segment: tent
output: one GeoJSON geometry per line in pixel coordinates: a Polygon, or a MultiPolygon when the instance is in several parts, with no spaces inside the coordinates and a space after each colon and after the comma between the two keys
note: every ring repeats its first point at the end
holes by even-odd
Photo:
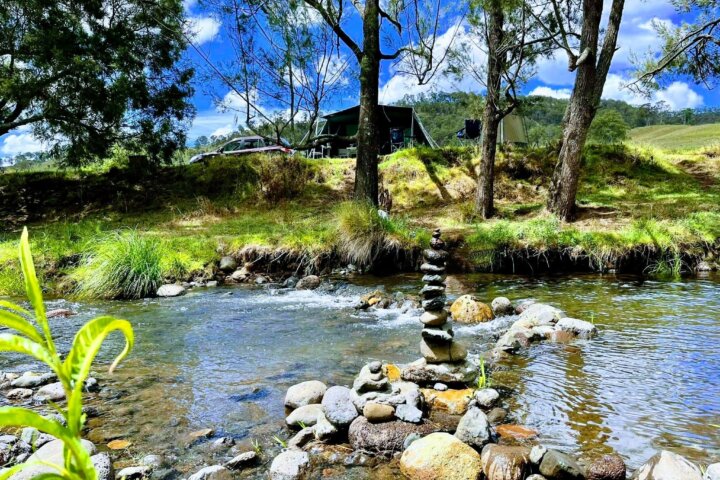
{"type": "MultiPolygon", "coordinates": [[[[421,144],[436,148],[437,144],[432,138],[422,124],[414,109],[409,107],[378,105],[380,154],[388,154],[400,148],[421,144]]],[[[324,123],[320,121],[316,130],[316,135],[328,134],[342,136],[352,136],[357,133],[360,109],[359,105],[323,116],[324,123]]],[[[353,147],[344,148],[331,142],[329,146],[329,151],[325,151],[324,156],[353,156],[353,147]]]]}
{"type": "MultiPolygon", "coordinates": [[[[497,141],[498,144],[528,144],[528,138],[525,117],[512,113],[503,118],[499,125],[497,141]]],[[[482,135],[482,124],[480,120],[465,120],[465,127],[458,132],[458,138],[464,139],[481,141],[482,135]]]]}

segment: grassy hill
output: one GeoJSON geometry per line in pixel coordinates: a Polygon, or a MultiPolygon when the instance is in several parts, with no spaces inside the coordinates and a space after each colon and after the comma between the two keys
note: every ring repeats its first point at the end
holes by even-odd
{"type": "Polygon", "coordinates": [[[720,144],[720,122],[715,124],[693,125],[657,125],[632,129],[630,135],[632,142],[639,145],[644,145],[661,149],[668,151],[686,151],[710,146],[720,144]]]}

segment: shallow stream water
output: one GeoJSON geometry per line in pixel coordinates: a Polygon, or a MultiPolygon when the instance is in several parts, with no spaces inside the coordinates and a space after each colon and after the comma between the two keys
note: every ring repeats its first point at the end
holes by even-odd
{"type": "MultiPolygon", "coordinates": [[[[69,344],[72,334],[85,320],[102,313],[132,320],[136,333],[136,348],[112,377],[97,368],[104,390],[89,402],[100,409],[101,416],[90,419],[88,437],[101,446],[117,438],[133,443],[120,454],[121,464],[135,464],[145,453],[163,454],[176,469],[156,472],[161,477],[185,477],[199,468],[226,460],[231,453],[212,445],[213,438],[232,436],[243,450],[255,439],[264,447],[266,461],[281,449],[272,437],[288,438],[290,434],[284,427],[283,397],[290,384],[317,378],[329,384],[350,384],[362,365],[374,359],[403,364],[418,358],[419,325],[416,311],[357,312],[353,307],[361,293],[378,287],[415,294],[421,285],[419,275],[403,275],[385,278],[363,277],[332,292],[286,291],[249,287],[196,290],[181,298],[83,304],[55,301],[51,306],[75,309],[79,315],[51,320],[61,345],[69,344]],[[216,430],[212,439],[192,440],[189,433],[206,427],[216,430]]],[[[544,279],[494,275],[464,275],[448,277],[448,294],[474,293],[487,302],[499,294],[516,301],[530,298],[557,306],[570,316],[594,321],[601,333],[596,339],[562,344],[538,343],[509,360],[499,363],[492,375],[493,385],[504,390],[512,421],[540,431],[539,442],[592,459],[610,451],[620,453],[634,469],[659,449],[671,449],[701,464],[720,462],[720,278],[670,282],[655,282],[613,277],[584,276],[544,279]]],[[[510,316],[488,325],[456,326],[456,338],[478,353],[488,349],[498,328],[512,323],[510,316]]],[[[333,467],[316,471],[313,478],[392,478],[397,472],[391,467],[333,467]]],[[[21,370],[35,366],[21,357],[4,355],[0,357],[0,369],[21,370]]],[[[119,338],[110,339],[99,360],[104,364],[120,347],[119,338]]],[[[266,464],[245,474],[242,478],[266,478],[266,464]]]]}

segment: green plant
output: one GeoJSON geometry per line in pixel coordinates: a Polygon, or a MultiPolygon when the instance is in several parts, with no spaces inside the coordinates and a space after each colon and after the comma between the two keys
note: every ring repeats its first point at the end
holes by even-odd
{"type": "Polygon", "coordinates": [[[79,280],[78,294],[83,297],[119,299],[139,299],[154,294],[162,283],[162,270],[163,250],[160,242],[156,239],[142,235],[133,229],[128,231],[115,233],[96,244],[91,252],[86,258],[84,267],[78,272],[79,280]]]}
{"type": "Polygon", "coordinates": [[[304,422],[300,421],[298,421],[298,425],[303,429],[307,428],[307,426],[304,422]]]}
{"type": "Polygon", "coordinates": [[[261,455],[263,450],[261,445],[259,441],[256,439],[252,439],[251,442],[253,449],[258,456],[261,455]]]}
{"type": "Polygon", "coordinates": [[[287,442],[284,440],[275,435],[273,438],[277,444],[278,443],[282,448],[287,448],[287,442]]]}
{"type": "Polygon", "coordinates": [[[485,366],[485,362],[483,356],[480,359],[480,374],[477,381],[477,388],[478,390],[486,388],[490,388],[492,383],[488,376],[487,377],[485,366]]]}
{"type": "MultiPolygon", "coordinates": [[[[83,386],[88,376],[94,360],[105,338],[113,331],[120,331],[125,337],[125,347],[110,366],[110,373],[131,350],[135,340],[131,324],[127,321],[104,316],[91,320],[80,328],[64,361],[57,352],[46,314],[40,286],[37,279],[28,241],[28,231],[24,229],[21,238],[19,253],[27,296],[33,309],[32,313],[18,305],[7,301],[0,301],[0,325],[15,332],[0,334],[0,351],[14,352],[28,355],[46,364],[57,376],[64,390],[67,401],[66,409],[57,408],[66,422],[67,426],[54,419],[44,417],[31,410],[19,407],[0,407],[0,426],[28,426],[61,439],[64,445],[64,465],[42,464],[53,468],[57,473],[39,475],[44,479],[74,479],[95,480],[97,476],[89,455],[82,445],[81,436],[85,420],[82,410],[82,400],[83,386]]],[[[4,472],[0,478],[4,479],[25,468],[40,463],[30,462],[14,466],[4,472]]]]}

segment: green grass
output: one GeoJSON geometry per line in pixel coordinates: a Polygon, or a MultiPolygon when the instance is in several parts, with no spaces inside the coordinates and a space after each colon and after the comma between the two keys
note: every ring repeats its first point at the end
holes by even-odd
{"type": "Polygon", "coordinates": [[[669,151],[677,152],[693,150],[714,145],[720,143],[720,124],[706,124],[702,125],[659,125],[635,128],[631,130],[630,135],[631,140],[633,144],[648,146],[669,151]]]}

